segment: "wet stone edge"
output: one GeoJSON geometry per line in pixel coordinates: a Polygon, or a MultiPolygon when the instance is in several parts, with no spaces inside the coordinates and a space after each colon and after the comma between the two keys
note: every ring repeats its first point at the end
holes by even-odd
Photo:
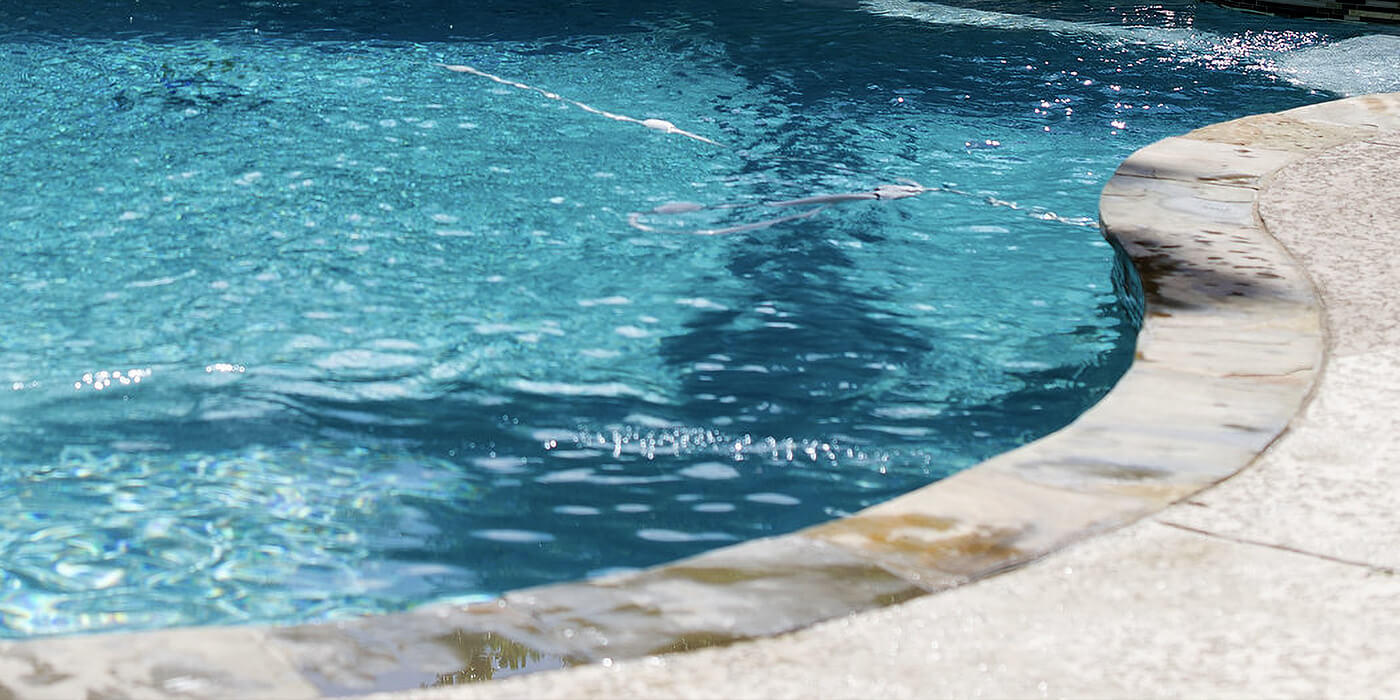
{"type": "Polygon", "coordinates": [[[1357,97],[1217,124],[1150,145],[1125,160],[1103,191],[1100,208],[1103,233],[1138,269],[1146,303],[1134,364],[1105,398],[1064,429],[948,478],[855,514],[784,536],[754,540],[626,575],[514,591],[494,601],[472,605],[432,604],[404,613],[287,627],[205,627],[0,643],[0,696],[313,698],[482,681],[521,673],[676,652],[780,634],[854,612],[889,605],[1012,569],[1076,541],[1142,518],[1236,473],[1279,436],[1306,401],[1324,361],[1322,307],[1306,273],[1261,226],[1255,202],[1274,172],[1304,157],[1356,141],[1393,138],[1400,129],[1400,94],[1357,97]]]}

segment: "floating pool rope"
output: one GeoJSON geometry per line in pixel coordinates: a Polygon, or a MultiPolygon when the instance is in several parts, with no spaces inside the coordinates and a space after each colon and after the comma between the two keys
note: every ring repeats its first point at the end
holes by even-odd
{"type": "MultiPolygon", "coordinates": [[[[853,201],[902,199],[936,191],[946,192],[966,196],[975,196],[948,186],[929,188],[911,180],[900,179],[896,184],[880,185],[869,191],[813,196],[781,201],[752,204],[727,204],[710,206],[688,202],[673,202],[659,206],[647,212],[630,212],[627,219],[631,227],[648,232],[659,232],[663,230],[642,223],[642,217],[649,215],[671,215],[702,211],[745,208],[759,206],[780,208],[815,205],[804,211],[728,227],[691,230],[665,231],[670,233],[698,235],[722,235],[764,229],[778,224],[813,217],[829,206],[853,201]]],[[[664,133],[678,135],[722,148],[722,144],[703,136],[679,128],[669,121],[656,118],[640,119],[603,110],[542,88],[501,77],[464,64],[437,64],[447,70],[482,77],[513,88],[537,93],[549,99],[565,103],[611,120],[633,123],[664,133]]],[[[1045,214],[1033,213],[1038,218],[1057,220],[1066,223],[1078,223],[1050,212],[1045,214]]],[[[987,197],[987,204],[1020,209],[1020,205],[987,197]]]]}
{"type": "Polygon", "coordinates": [[[635,212],[628,215],[628,225],[643,231],[656,232],[660,230],[640,222],[644,215],[669,215],[708,210],[737,209],[758,206],[781,208],[817,205],[799,213],[765,219],[757,222],[716,229],[704,229],[674,232],[698,235],[720,235],[767,228],[777,224],[814,216],[829,206],[852,201],[871,200],[893,200],[916,196],[934,190],[905,179],[898,184],[881,185],[869,191],[815,196],[757,204],[723,205],[708,206],[689,202],[674,202],[659,206],[648,212],[635,212]]]}
{"type": "Polygon", "coordinates": [[[931,192],[940,192],[982,201],[985,205],[1019,211],[1032,218],[1077,226],[1098,226],[1098,221],[1085,217],[1066,217],[1040,207],[1026,207],[1018,203],[960,190],[950,183],[935,187],[926,187],[912,180],[900,179],[897,184],[881,185],[869,191],[815,196],[789,200],[748,204],[703,205],[691,202],[673,202],[661,205],[646,212],[633,212],[628,215],[628,224],[634,228],[648,232],[662,232],[663,230],[643,223],[643,217],[673,215],[702,211],[737,209],[761,206],[766,207],[784,207],[817,205],[807,211],[724,228],[710,229],[663,231],[668,233],[699,235],[717,235],[762,229],[784,222],[812,217],[829,206],[853,201],[870,200],[886,201],[912,197],[931,192]]]}
{"type": "Polygon", "coordinates": [[[612,120],[634,123],[663,133],[679,135],[722,148],[721,144],[706,137],[683,130],[666,120],[654,118],[641,119],[602,110],[544,89],[504,78],[485,72],[468,65],[456,64],[438,64],[447,70],[479,76],[510,87],[535,92],[549,99],[566,103],[572,105],[590,113],[596,114],[612,120]]]}
{"type": "MultiPolygon", "coordinates": [[[[724,228],[675,232],[702,235],[719,235],[767,228],[780,223],[812,217],[830,205],[859,200],[882,200],[899,199],[918,195],[931,190],[911,181],[904,181],[900,184],[879,185],[873,191],[814,196],[784,201],[761,203],[768,207],[817,206],[802,212],[724,228]]],[[[593,114],[617,121],[634,123],[668,134],[675,134],[722,148],[722,144],[705,137],[679,128],[669,121],[655,118],[640,119],[603,110],[539,87],[504,78],[464,64],[437,64],[448,70],[482,77],[513,88],[537,93],[549,99],[566,103],[593,114]]],[[[721,205],[709,207],[693,203],[672,203],[652,209],[651,214],[675,214],[711,209],[736,209],[755,205],[721,205]]],[[[628,215],[628,224],[640,230],[654,232],[659,230],[641,223],[643,213],[635,212],[628,215]]]]}
{"type": "MultiPolygon", "coordinates": [[[[813,217],[827,207],[823,205],[795,214],[766,219],[761,221],[724,228],[675,231],[663,231],[669,233],[697,235],[720,235],[767,228],[780,223],[813,217]]],[[[690,203],[673,203],[658,207],[650,212],[634,212],[628,214],[628,224],[634,228],[648,232],[662,232],[662,230],[641,223],[640,218],[646,214],[672,214],[711,209],[729,209],[753,205],[723,205],[711,207],[690,203]]]]}

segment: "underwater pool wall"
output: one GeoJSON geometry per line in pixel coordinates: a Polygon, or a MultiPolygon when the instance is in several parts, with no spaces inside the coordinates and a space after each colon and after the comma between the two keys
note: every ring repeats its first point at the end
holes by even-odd
{"type": "Polygon", "coordinates": [[[847,517],[778,537],[750,541],[647,570],[600,579],[514,591],[484,604],[428,604],[410,612],[290,627],[203,627],[0,643],[0,697],[178,697],[309,698],[456,684],[581,664],[599,664],[769,637],[833,618],[934,593],[1015,568],[1071,544],[1133,522],[1221,481],[1249,465],[1285,432],[1311,396],[1325,361],[1324,310],[1307,272],[1269,232],[1259,210],[1260,195],[1280,171],[1362,142],[1400,145],[1400,94],[1359,97],[1221,123],[1152,144],[1126,159],[1103,190],[1100,205],[1102,230],[1136,265],[1146,306],[1134,363],[1112,391],[1068,427],[936,483],[847,517]]]}

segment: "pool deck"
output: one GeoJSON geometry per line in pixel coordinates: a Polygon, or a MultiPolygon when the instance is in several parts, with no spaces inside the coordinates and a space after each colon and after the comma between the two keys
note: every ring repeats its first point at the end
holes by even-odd
{"type": "Polygon", "coordinates": [[[1114,391],[1070,427],[935,484],[847,518],[779,537],[745,543],[637,574],[519,591],[482,606],[426,606],[411,613],[296,627],[201,628],[0,643],[0,700],[16,697],[311,697],[353,694],[510,673],[512,664],[541,672],[484,683],[380,693],[379,700],[523,697],[883,697],[1400,696],[1400,300],[1400,253],[1390,244],[1400,230],[1400,94],[1354,98],[1220,124],[1151,145],[1126,161],[1105,189],[1100,207],[1104,230],[1139,266],[1147,303],[1137,359],[1114,391]]]}

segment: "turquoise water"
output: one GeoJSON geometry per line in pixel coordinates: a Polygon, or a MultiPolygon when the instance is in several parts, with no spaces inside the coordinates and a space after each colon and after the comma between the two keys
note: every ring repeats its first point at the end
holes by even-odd
{"type": "Polygon", "coordinates": [[[290,622],[389,610],[647,565],[842,515],[937,479],[1061,427],[1110,388],[1132,355],[1134,301],[1116,288],[1117,260],[1096,229],[1096,194],[1120,159],[1145,143],[1213,121],[1317,101],[1394,78],[1328,67],[1362,65],[1393,39],[1356,26],[1276,21],[1178,2],[1128,8],[1097,2],[777,2],[713,3],[179,2],[9,4],[0,9],[2,275],[10,298],[0,311],[0,637],[204,623],[290,622]]]}

